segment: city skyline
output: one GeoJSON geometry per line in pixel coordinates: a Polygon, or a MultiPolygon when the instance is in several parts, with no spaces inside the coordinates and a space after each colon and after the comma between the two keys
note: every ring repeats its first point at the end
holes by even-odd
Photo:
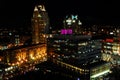
{"type": "Polygon", "coordinates": [[[17,78],[24,80],[23,78],[25,77],[25,80],[29,80],[28,78],[32,80],[41,79],[45,76],[45,79],[55,80],[59,78],[61,80],[65,79],[66,80],[94,80],[109,79],[118,80],[120,75],[120,46],[119,41],[120,43],[120,30],[119,20],[120,18],[118,10],[119,9],[117,4],[114,4],[117,2],[93,1],[89,1],[85,0],[80,2],[78,1],[54,1],[54,2],[46,0],[25,1],[21,1],[0,1],[0,53],[0,80],[18,80],[17,78]],[[29,76],[30,72],[33,74],[29,76]]]}
{"type": "Polygon", "coordinates": [[[81,2],[77,1],[52,1],[44,0],[28,1],[28,2],[17,0],[19,1],[1,1],[0,4],[0,12],[1,10],[0,17],[0,26],[7,27],[17,27],[15,26],[22,27],[26,27],[24,26],[30,27],[31,25],[31,19],[33,12],[34,7],[35,5],[41,3],[39,4],[44,4],[48,13],[49,19],[50,17],[50,22],[51,26],[57,27],[61,27],[62,26],[62,22],[65,16],[70,14],[74,14],[79,15],[80,18],[82,23],[87,25],[92,24],[105,24],[109,25],[114,24],[118,24],[120,23],[119,6],[116,1],[108,1],[110,2],[104,1],[94,1],[82,0],[81,2]]]}

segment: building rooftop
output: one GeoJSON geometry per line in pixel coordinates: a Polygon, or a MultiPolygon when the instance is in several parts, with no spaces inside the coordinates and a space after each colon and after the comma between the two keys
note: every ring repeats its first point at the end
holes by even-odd
{"type": "Polygon", "coordinates": [[[93,63],[85,65],[74,65],[74,66],[82,68],[89,69],[95,68],[101,66],[105,64],[108,64],[108,62],[102,60],[94,63],[93,63]]]}
{"type": "Polygon", "coordinates": [[[66,39],[77,40],[81,40],[86,39],[88,39],[86,40],[91,39],[92,36],[88,35],[53,35],[53,37],[51,38],[58,39],[66,39]]]}

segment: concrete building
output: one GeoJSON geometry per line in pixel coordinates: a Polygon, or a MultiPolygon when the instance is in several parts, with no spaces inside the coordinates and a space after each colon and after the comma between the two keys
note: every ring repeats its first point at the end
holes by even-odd
{"type": "Polygon", "coordinates": [[[43,5],[36,5],[34,9],[32,20],[32,43],[35,44],[41,43],[45,43],[46,39],[46,35],[45,35],[48,31],[49,27],[48,29],[49,25],[49,20],[48,15],[45,9],[45,6],[43,5]]]}
{"type": "Polygon", "coordinates": [[[80,73],[80,75],[83,75],[88,80],[94,80],[94,79],[104,75],[105,74],[107,74],[110,70],[109,64],[103,61],[101,57],[102,56],[101,54],[102,44],[101,41],[103,40],[99,38],[101,37],[86,35],[64,35],[60,34],[62,35],[53,35],[52,37],[48,38],[48,44],[47,49],[48,47],[48,56],[53,59],[57,60],[58,61],[53,61],[57,64],[68,69],[70,69],[80,73]],[[106,69],[101,68],[105,65],[109,66],[105,68],[106,69]],[[98,69],[97,68],[101,70],[94,71],[94,69],[98,69]],[[105,73],[101,74],[101,72],[104,72],[105,70],[105,73]],[[95,66],[90,66],[93,65],[95,66]],[[93,73],[94,72],[96,73],[93,73]],[[100,75],[97,75],[98,74],[100,75]]]}
{"type": "Polygon", "coordinates": [[[71,29],[73,34],[81,34],[81,27],[82,23],[79,18],[78,15],[67,15],[63,21],[64,30],[65,29],[69,29],[70,30],[71,29]]]}
{"type": "Polygon", "coordinates": [[[103,60],[108,61],[109,61],[113,64],[117,64],[120,65],[120,39],[118,37],[115,37],[111,38],[107,38],[104,40],[103,41],[103,47],[102,51],[103,57],[102,55],[103,60]]]}

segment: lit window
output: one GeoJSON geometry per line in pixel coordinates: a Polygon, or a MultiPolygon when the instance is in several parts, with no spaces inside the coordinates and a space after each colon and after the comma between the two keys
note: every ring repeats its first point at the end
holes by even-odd
{"type": "Polygon", "coordinates": [[[12,33],[9,33],[9,35],[12,35],[12,33]]]}
{"type": "Polygon", "coordinates": [[[75,20],[71,21],[74,23],[75,23],[75,20]]]}

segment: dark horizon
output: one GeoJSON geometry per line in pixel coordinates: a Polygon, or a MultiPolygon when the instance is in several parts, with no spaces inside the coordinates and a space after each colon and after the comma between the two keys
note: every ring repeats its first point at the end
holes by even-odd
{"type": "Polygon", "coordinates": [[[0,12],[1,10],[0,17],[0,26],[8,27],[15,27],[13,26],[23,27],[27,26],[28,28],[31,24],[31,19],[33,11],[35,5],[41,3],[39,4],[44,4],[47,12],[50,19],[50,22],[51,26],[60,27],[62,26],[62,21],[66,15],[73,14],[75,14],[79,16],[82,23],[86,25],[87,23],[87,25],[92,24],[90,25],[98,24],[115,25],[119,25],[120,23],[119,7],[120,7],[117,3],[118,2],[112,1],[107,2],[103,1],[96,1],[82,0],[81,2],[77,1],[55,1],[43,0],[29,1],[27,2],[19,0],[17,1],[0,1],[0,12]]]}

